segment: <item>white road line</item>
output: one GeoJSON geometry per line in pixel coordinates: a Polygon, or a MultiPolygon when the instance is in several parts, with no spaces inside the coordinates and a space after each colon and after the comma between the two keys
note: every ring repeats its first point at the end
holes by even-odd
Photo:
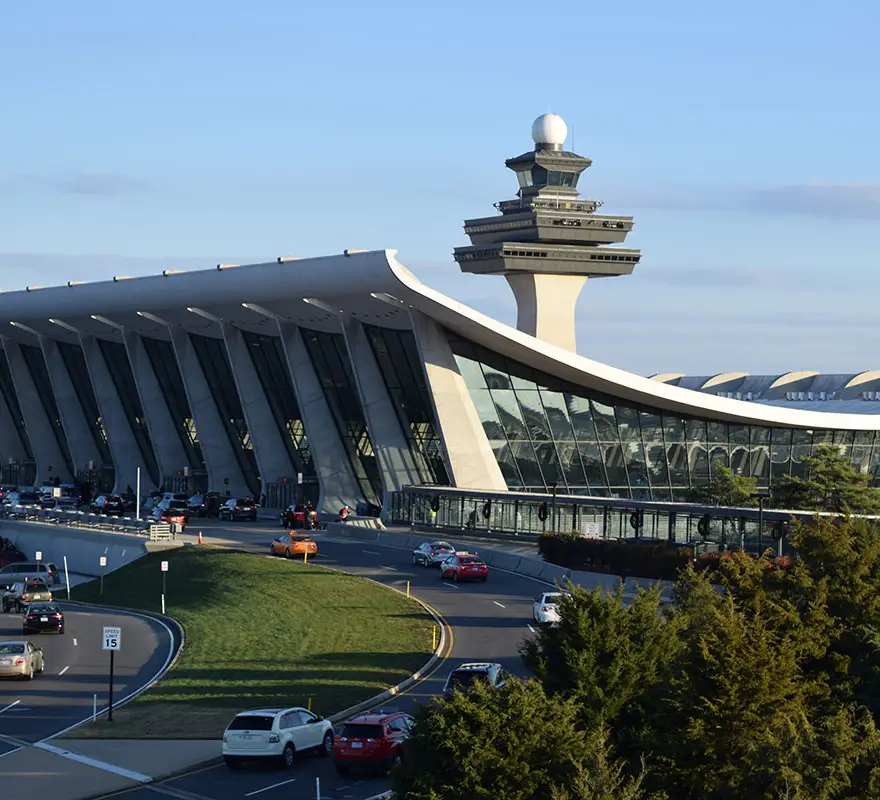
{"type": "Polygon", "coordinates": [[[34,747],[60,756],[67,759],[80,763],[141,783],[148,783],[153,781],[151,776],[125,769],[113,764],[68,751],[60,747],[42,741],[34,744],[34,747]]]}
{"type": "Polygon", "coordinates": [[[448,583],[444,581],[443,584],[445,586],[456,589],[459,588],[458,585],[448,583]]]}
{"type": "Polygon", "coordinates": [[[361,551],[366,554],[375,555],[382,555],[378,551],[368,550],[365,549],[361,551]]]}
{"type": "Polygon", "coordinates": [[[530,631],[530,632],[535,633],[535,630],[531,624],[527,624],[527,626],[530,631]]]}
{"type": "Polygon", "coordinates": [[[77,646],[78,644],[76,637],[75,639],[74,637],[73,642],[74,646],[77,646]]]}
{"type": "Polygon", "coordinates": [[[393,571],[397,571],[397,568],[393,566],[381,565],[381,568],[393,571]]]}
{"type": "Polygon", "coordinates": [[[69,669],[69,665],[67,666],[66,666],[59,672],[59,676],[61,676],[65,674],[68,670],[69,669]]]}
{"type": "Polygon", "coordinates": [[[293,778],[250,792],[245,794],[245,797],[250,797],[281,786],[289,784],[295,781],[297,779],[293,778]]]}
{"type": "Polygon", "coordinates": [[[2,708],[0,708],[0,714],[12,708],[17,705],[22,701],[18,700],[17,700],[13,702],[2,708]]]}
{"type": "Polygon", "coordinates": [[[493,603],[501,608],[505,608],[507,607],[497,601],[493,601],[493,603]]]}

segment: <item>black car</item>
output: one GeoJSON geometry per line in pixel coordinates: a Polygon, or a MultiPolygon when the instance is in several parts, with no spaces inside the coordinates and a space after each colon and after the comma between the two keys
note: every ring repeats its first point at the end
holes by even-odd
{"type": "Polygon", "coordinates": [[[220,520],[236,521],[241,520],[257,521],[257,508],[253,500],[241,498],[231,498],[218,509],[218,516],[220,520]]]}
{"type": "Polygon", "coordinates": [[[226,498],[218,493],[212,492],[204,494],[196,494],[190,497],[187,503],[187,508],[190,515],[203,518],[217,516],[218,510],[224,503],[226,498]]]}
{"type": "Polygon", "coordinates": [[[91,511],[96,514],[115,515],[120,516],[124,513],[125,509],[124,501],[120,496],[114,495],[99,495],[90,505],[91,511]]]}
{"type": "Polygon", "coordinates": [[[61,607],[55,603],[35,603],[28,606],[23,622],[23,633],[38,633],[46,631],[55,632],[63,635],[65,631],[65,621],[61,607]]]}

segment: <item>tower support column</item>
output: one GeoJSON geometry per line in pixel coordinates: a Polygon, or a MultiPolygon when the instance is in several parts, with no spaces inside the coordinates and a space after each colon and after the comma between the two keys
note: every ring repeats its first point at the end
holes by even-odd
{"type": "Polygon", "coordinates": [[[513,273],[505,276],[515,296],[517,305],[517,330],[563,349],[576,352],[575,308],[580,293],[586,281],[587,276],[531,273],[513,273]]]}

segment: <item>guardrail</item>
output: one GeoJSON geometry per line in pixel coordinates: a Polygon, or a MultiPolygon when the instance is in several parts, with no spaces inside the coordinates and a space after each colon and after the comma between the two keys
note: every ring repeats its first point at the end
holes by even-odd
{"type": "Polygon", "coordinates": [[[130,517],[113,517],[76,510],[44,509],[34,506],[2,506],[0,510],[0,518],[19,521],[49,524],[109,533],[120,533],[143,536],[155,541],[173,541],[175,533],[171,525],[157,522],[151,519],[137,519],[130,517]]]}

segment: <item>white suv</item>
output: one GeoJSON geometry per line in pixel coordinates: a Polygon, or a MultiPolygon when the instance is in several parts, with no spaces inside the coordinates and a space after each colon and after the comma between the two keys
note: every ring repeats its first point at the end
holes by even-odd
{"type": "Polygon", "coordinates": [[[223,758],[229,769],[237,769],[244,760],[278,759],[285,768],[292,767],[297,755],[311,751],[325,757],[332,755],[334,740],[332,725],[329,721],[300,707],[286,709],[274,708],[245,711],[235,716],[224,732],[222,750],[223,758]]]}
{"type": "Polygon", "coordinates": [[[552,625],[558,624],[559,620],[559,614],[558,603],[565,593],[555,592],[545,592],[537,597],[533,604],[533,617],[538,623],[552,625]]]}

